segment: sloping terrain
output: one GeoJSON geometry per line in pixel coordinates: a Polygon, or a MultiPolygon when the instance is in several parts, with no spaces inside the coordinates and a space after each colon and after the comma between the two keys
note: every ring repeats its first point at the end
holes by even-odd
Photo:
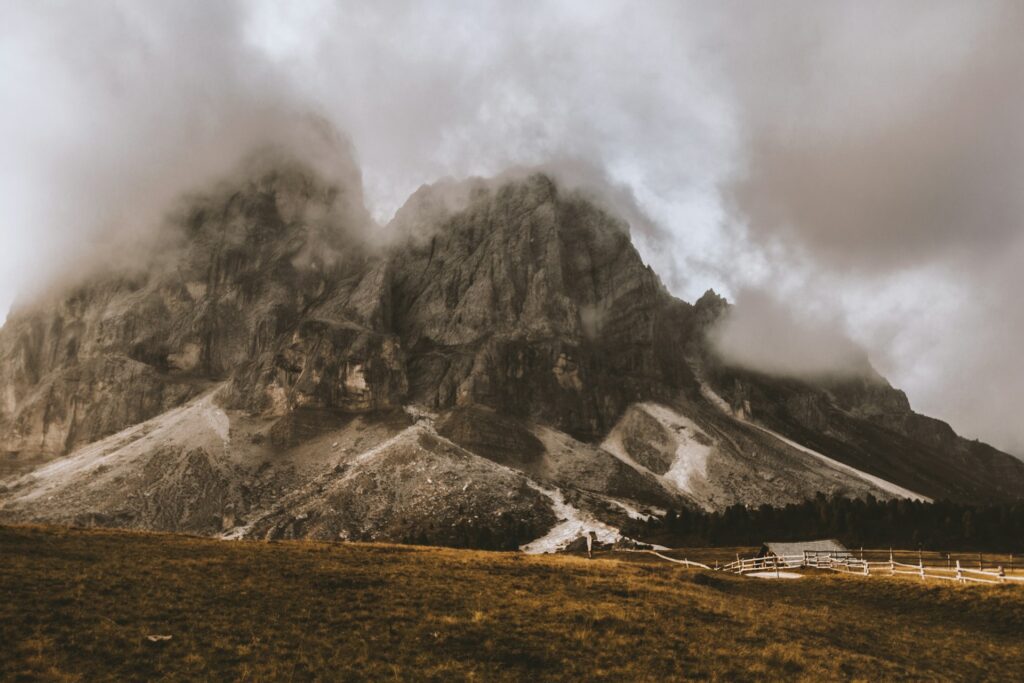
{"type": "Polygon", "coordinates": [[[818,457],[790,442],[765,436],[764,429],[708,411],[705,405],[689,406],[693,419],[662,405],[644,403],[631,407],[605,440],[601,447],[638,469],[653,474],[668,490],[677,490],[706,510],[717,510],[734,504],[757,505],[796,502],[810,498],[819,492],[831,495],[860,496],[871,494],[877,498],[914,497],[913,493],[886,486],[886,482],[866,477],[839,463],[818,457]]]}
{"type": "Polygon", "coordinates": [[[896,579],[819,575],[792,581],[767,581],[681,569],[677,565],[427,548],[371,544],[331,544],[311,542],[225,543],[173,535],[94,530],[0,528],[0,679],[9,680],[382,680],[729,680],[1015,680],[1024,661],[1024,591],[1013,586],[962,587],[896,579]]]}
{"type": "Polygon", "coordinates": [[[62,459],[58,459],[21,478],[10,480],[4,495],[3,513],[8,519],[33,518],[59,523],[83,525],[107,525],[214,533],[229,525],[234,512],[241,507],[243,477],[230,458],[229,420],[224,411],[214,405],[208,394],[182,407],[87,446],[62,459]]]}
{"type": "MultiPolygon", "coordinates": [[[[221,535],[226,538],[311,538],[327,540],[392,540],[460,546],[513,549],[547,535],[562,521],[586,519],[570,536],[537,546],[538,550],[556,550],[590,529],[600,530],[610,543],[619,537],[613,525],[646,509],[683,506],[688,501],[605,453],[548,428],[538,427],[537,450],[531,462],[505,462],[493,451],[480,456],[437,433],[434,415],[414,409],[347,417],[321,411],[299,410],[282,417],[255,417],[218,407],[212,391],[176,409],[80,449],[23,476],[6,480],[0,501],[0,520],[110,526],[221,535]]],[[[441,420],[447,426],[461,416],[441,420]]]]}
{"type": "MultiPolygon", "coordinates": [[[[817,380],[775,377],[722,364],[711,348],[690,349],[689,355],[705,399],[723,412],[812,451],[923,498],[965,501],[1015,501],[1024,497],[1024,462],[984,443],[959,437],[947,423],[913,412],[905,394],[892,386],[870,367],[859,377],[824,377],[817,380]]],[[[695,304],[704,328],[723,313],[727,304],[711,292],[695,304]]]]}
{"type": "Polygon", "coordinates": [[[570,519],[609,536],[622,520],[671,508],[794,502],[819,492],[852,496],[950,498],[967,501],[1016,499],[1024,492],[1024,462],[956,435],[946,425],[911,412],[905,396],[876,375],[815,381],[764,377],[720,363],[705,334],[729,305],[711,292],[692,305],[672,297],[630,243],[629,228],[588,195],[562,189],[543,173],[422,187],[379,235],[366,214],[357,173],[342,184],[327,182],[301,163],[264,156],[204,195],[190,198],[172,215],[150,254],[107,271],[81,273],[13,311],[0,334],[0,518],[122,526],[241,536],[410,540],[509,548],[535,541],[570,519]]]}
{"type": "Polygon", "coordinates": [[[733,504],[802,500],[819,491],[886,498],[893,492],[772,439],[758,438],[759,430],[728,419],[703,419],[708,431],[666,406],[650,403],[632,406],[601,447],[590,446],[552,428],[522,422],[486,408],[457,409],[439,416],[417,409],[346,417],[324,411],[299,410],[282,417],[256,417],[218,407],[211,391],[184,406],[78,450],[20,478],[8,479],[0,506],[0,520],[112,526],[223,535],[228,538],[311,538],[327,540],[389,540],[475,547],[556,550],[593,529],[604,543],[618,540],[617,526],[626,519],[692,505],[715,509],[733,504]]]}

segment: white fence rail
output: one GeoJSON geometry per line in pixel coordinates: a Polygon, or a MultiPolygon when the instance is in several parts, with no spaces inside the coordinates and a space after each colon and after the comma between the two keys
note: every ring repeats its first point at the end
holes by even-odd
{"type": "Polygon", "coordinates": [[[790,555],[780,556],[770,555],[772,556],[738,559],[720,568],[720,570],[741,574],[753,572],[772,571],[800,568],[804,566],[804,557],[800,555],[790,555]]]}
{"type": "Polygon", "coordinates": [[[923,580],[930,579],[945,580],[961,583],[984,583],[991,584],[1014,583],[1024,585],[1024,576],[1007,575],[1003,568],[987,569],[975,569],[963,567],[958,559],[955,566],[944,567],[924,564],[921,559],[916,565],[894,561],[892,554],[888,561],[869,561],[855,557],[849,552],[844,553],[808,551],[800,555],[769,556],[750,558],[740,558],[719,568],[724,571],[740,574],[786,569],[813,568],[866,576],[886,576],[903,575],[916,576],[923,580]]]}
{"type": "Polygon", "coordinates": [[[626,550],[626,552],[630,552],[650,554],[670,562],[683,565],[687,567],[692,567],[710,570],[713,569],[708,565],[686,559],[679,559],[667,556],[654,550],[626,550]]]}

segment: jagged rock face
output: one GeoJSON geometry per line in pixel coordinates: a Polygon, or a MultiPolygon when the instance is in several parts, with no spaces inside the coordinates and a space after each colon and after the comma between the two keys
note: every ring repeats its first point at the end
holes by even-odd
{"type": "MultiPolygon", "coordinates": [[[[426,232],[407,235],[386,251],[371,249],[352,224],[351,211],[338,212],[339,191],[320,183],[299,166],[264,169],[248,180],[196,199],[169,230],[165,248],[130,273],[92,277],[70,294],[13,315],[0,337],[4,391],[0,422],[4,427],[2,450],[22,455],[57,455],[177,405],[216,381],[231,379],[223,398],[228,406],[279,416],[300,407],[359,412],[393,408],[411,400],[436,409],[481,404],[515,415],[541,419],[588,441],[601,437],[630,403],[643,399],[669,400],[694,383],[679,349],[686,334],[689,306],[670,297],[630,244],[627,227],[578,195],[563,195],[545,175],[467,190],[468,204],[459,210],[433,210],[426,232]]],[[[420,191],[417,203],[429,202],[429,191],[420,191]]]]}
{"type": "MultiPolygon", "coordinates": [[[[631,402],[648,398],[670,399],[693,382],[679,348],[690,307],[671,298],[631,245],[627,227],[579,196],[561,194],[548,177],[538,175],[496,188],[478,187],[466,208],[444,218],[428,237],[401,243],[393,255],[395,327],[409,356],[408,371],[411,399],[439,408],[483,403],[510,414],[540,418],[586,440],[600,437],[631,402]]],[[[416,203],[431,202],[421,190],[416,203]]]]}
{"type": "Polygon", "coordinates": [[[538,462],[545,451],[544,444],[518,420],[481,407],[473,406],[454,409],[438,427],[438,433],[470,451],[499,463],[526,470],[538,462]]]}
{"type": "Polygon", "coordinates": [[[236,373],[228,402],[266,413],[282,415],[297,408],[313,407],[340,410],[346,412],[365,412],[399,406],[407,390],[403,354],[397,337],[373,332],[349,323],[340,324],[316,319],[302,321],[290,338],[279,343],[273,355],[265,354],[260,362],[247,364],[236,373]]]}
{"type": "Polygon", "coordinates": [[[262,164],[247,176],[192,200],[167,228],[158,247],[130,268],[94,275],[12,314],[0,334],[0,473],[17,473],[71,452],[66,458],[0,485],[0,519],[108,524],[236,536],[384,539],[509,548],[542,535],[553,525],[604,524],[660,508],[794,502],[820,491],[845,495],[950,497],[970,501],[1018,498],[1024,490],[1024,463],[983,444],[962,440],[946,424],[913,413],[905,396],[876,375],[816,381],[782,379],[724,366],[704,335],[729,305],[711,291],[692,306],[671,297],[631,245],[627,226],[578,193],[564,191],[544,175],[423,187],[394,218],[387,246],[371,246],[359,187],[333,187],[299,164],[262,164]]]}
{"type": "Polygon", "coordinates": [[[183,218],[170,226],[160,249],[130,273],[93,275],[71,292],[12,314],[0,335],[0,374],[4,399],[0,407],[0,450],[26,457],[57,455],[164,411],[203,390],[211,381],[245,373],[252,358],[280,357],[277,374],[269,378],[258,398],[252,390],[241,398],[248,404],[265,404],[283,411],[287,405],[343,404],[356,411],[392,405],[387,394],[367,393],[359,377],[385,374],[393,395],[404,394],[404,380],[394,338],[351,330],[351,325],[381,325],[385,317],[381,272],[374,271],[361,239],[345,231],[352,214],[338,215],[339,191],[319,183],[304,168],[288,165],[266,168],[249,180],[195,200],[183,218]],[[308,320],[310,310],[329,310],[334,321],[319,325],[308,320]],[[350,391],[327,390],[317,384],[335,380],[346,375],[350,391]],[[362,362],[347,362],[355,353],[362,362]],[[308,360],[310,371],[300,371],[308,360]]]}
{"type": "MultiPolygon", "coordinates": [[[[538,175],[497,187],[467,191],[468,205],[454,212],[432,211],[435,222],[421,234],[407,235],[368,266],[348,270],[329,296],[310,307],[293,335],[235,374],[231,403],[248,409],[279,412],[306,405],[352,410],[391,407],[404,399],[436,409],[479,404],[524,417],[540,417],[582,438],[595,439],[605,432],[629,403],[644,398],[670,399],[691,381],[685,360],[675,352],[685,327],[676,323],[688,315],[688,306],[672,299],[632,247],[626,227],[579,197],[561,195],[548,177],[538,175]]],[[[419,192],[416,204],[430,203],[429,191],[419,192]]]]}
{"type": "Polygon", "coordinates": [[[818,380],[781,378],[723,365],[706,356],[702,362],[708,383],[727,401],[735,414],[758,422],[802,444],[856,468],[934,499],[951,499],[965,501],[1016,500],[1024,496],[1024,462],[984,444],[959,437],[947,423],[915,413],[905,395],[872,371],[868,376],[822,378],[818,380]]]}
{"type": "MultiPolygon", "coordinates": [[[[12,361],[16,369],[5,379],[9,402],[5,412],[12,417],[6,422],[2,448],[9,454],[22,454],[29,459],[43,455],[64,453],[76,445],[89,442],[171,408],[192,396],[194,391],[191,384],[175,381],[145,364],[122,355],[112,354],[86,359],[47,372],[34,387],[26,381],[23,369],[18,367],[29,353],[21,353],[12,361]]],[[[60,344],[51,338],[44,345],[60,344]]]]}
{"type": "Polygon", "coordinates": [[[52,308],[41,308],[31,313],[14,313],[4,327],[0,344],[0,377],[4,399],[0,411],[0,450],[27,457],[60,454],[81,443],[86,443],[180,403],[194,393],[191,382],[180,380],[143,359],[133,339],[136,334],[149,335],[145,320],[161,315],[149,311],[161,292],[143,293],[140,283],[119,281],[82,288],[52,308]]]}

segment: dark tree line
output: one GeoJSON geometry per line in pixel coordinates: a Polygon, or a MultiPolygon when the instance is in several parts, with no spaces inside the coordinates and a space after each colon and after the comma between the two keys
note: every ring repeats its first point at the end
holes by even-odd
{"type": "Polygon", "coordinates": [[[627,536],[670,546],[728,546],[757,545],[766,540],[783,541],[830,537],[837,538],[849,547],[1016,552],[1024,551],[1024,501],[1009,504],[969,505],[944,501],[928,503],[903,499],[880,501],[870,496],[863,500],[818,494],[814,499],[782,507],[762,506],[756,508],[734,505],[718,513],[689,510],[669,511],[664,518],[653,517],[647,521],[633,521],[622,530],[627,536]]]}

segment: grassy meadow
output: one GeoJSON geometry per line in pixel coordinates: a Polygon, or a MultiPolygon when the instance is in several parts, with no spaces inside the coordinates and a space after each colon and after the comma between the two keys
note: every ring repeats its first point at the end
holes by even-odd
{"type": "Polygon", "coordinates": [[[0,681],[188,680],[658,680],[701,679],[724,680],[1009,680],[1024,673],[1024,586],[951,586],[912,580],[813,574],[799,580],[761,580],[685,569],[644,556],[586,558],[364,544],[226,542],[165,534],[29,527],[0,527],[0,681]],[[150,634],[172,637],[151,643],[150,634]]]}

